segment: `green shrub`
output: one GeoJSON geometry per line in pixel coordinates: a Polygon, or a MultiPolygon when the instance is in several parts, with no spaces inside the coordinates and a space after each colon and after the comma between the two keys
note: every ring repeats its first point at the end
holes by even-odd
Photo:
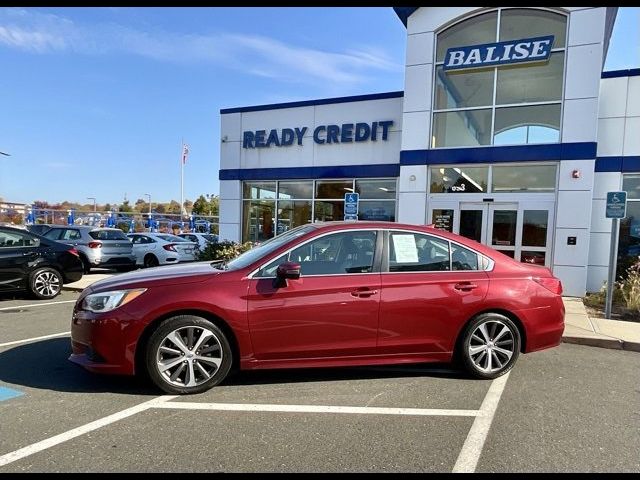
{"type": "Polygon", "coordinates": [[[253,247],[252,242],[246,242],[242,244],[230,241],[225,241],[221,242],[208,244],[206,248],[199,253],[198,259],[201,261],[231,260],[253,247]]]}
{"type": "Polygon", "coordinates": [[[628,309],[639,312],[640,314],[640,273],[637,268],[632,267],[628,269],[626,279],[618,283],[618,288],[622,295],[628,309]]]}

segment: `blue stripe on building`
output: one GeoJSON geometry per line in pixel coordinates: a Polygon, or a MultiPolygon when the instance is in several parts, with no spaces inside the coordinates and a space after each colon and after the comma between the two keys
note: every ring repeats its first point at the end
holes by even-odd
{"type": "Polygon", "coordinates": [[[270,168],[238,169],[230,169],[220,170],[219,175],[219,180],[272,180],[322,178],[351,178],[398,177],[400,172],[400,164],[390,164],[355,165],[304,167],[270,168]]]}
{"type": "Polygon", "coordinates": [[[595,172],[621,172],[625,173],[636,172],[640,172],[640,156],[604,156],[596,158],[595,169],[594,167],[595,172]]]}

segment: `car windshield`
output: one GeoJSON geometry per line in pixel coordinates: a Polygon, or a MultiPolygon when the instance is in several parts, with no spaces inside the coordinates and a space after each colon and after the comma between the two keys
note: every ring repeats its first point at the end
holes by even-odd
{"type": "Polygon", "coordinates": [[[263,257],[268,255],[286,243],[295,239],[315,229],[313,225],[303,225],[278,236],[272,238],[245,252],[227,264],[227,270],[234,270],[243,268],[253,263],[263,257]]]}
{"type": "Polygon", "coordinates": [[[115,229],[113,230],[94,230],[89,232],[89,234],[93,239],[100,240],[129,240],[127,236],[120,230],[115,229]]]}

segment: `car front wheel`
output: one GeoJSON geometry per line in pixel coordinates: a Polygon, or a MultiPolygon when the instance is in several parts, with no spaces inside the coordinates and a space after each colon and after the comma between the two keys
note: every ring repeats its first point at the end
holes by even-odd
{"type": "Polygon", "coordinates": [[[203,392],[222,382],[229,372],[232,362],[232,352],[225,334],[212,322],[200,317],[189,315],[182,315],[165,320],[150,336],[146,352],[146,366],[149,377],[156,386],[169,394],[191,394],[203,392]]]}
{"type": "Polygon", "coordinates": [[[460,352],[463,365],[472,376],[485,379],[494,379],[506,373],[513,368],[519,354],[521,342],[520,332],[514,323],[506,316],[495,313],[488,313],[480,315],[471,321],[465,330],[460,352]]]}
{"type": "Polygon", "coordinates": [[[37,269],[30,274],[29,281],[29,290],[37,299],[51,299],[57,296],[61,291],[63,283],[62,276],[56,269],[46,267],[37,269]]]}

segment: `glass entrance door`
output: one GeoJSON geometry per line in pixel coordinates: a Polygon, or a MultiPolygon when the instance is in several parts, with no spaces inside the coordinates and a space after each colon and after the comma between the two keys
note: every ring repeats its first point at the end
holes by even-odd
{"type": "Polygon", "coordinates": [[[551,266],[552,224],[553,226],[554,201],[545,201],[524,199],[518,202],[434,202],[430,211],[430,216],[435,227],[448,230],[487,245],[521,262],[551,266]]]}

